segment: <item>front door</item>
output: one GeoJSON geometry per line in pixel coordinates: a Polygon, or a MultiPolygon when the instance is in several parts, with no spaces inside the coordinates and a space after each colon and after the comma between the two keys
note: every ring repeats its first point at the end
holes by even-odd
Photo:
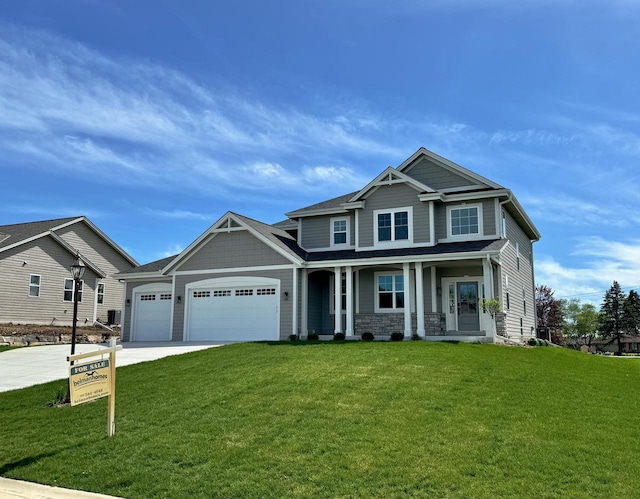
{"type": "Polygon", "coordinates": [[[457,304],[458,326],[458,331],[480,331],[479,322],[478,297],[478,282],[457,282],[457,304]]]}

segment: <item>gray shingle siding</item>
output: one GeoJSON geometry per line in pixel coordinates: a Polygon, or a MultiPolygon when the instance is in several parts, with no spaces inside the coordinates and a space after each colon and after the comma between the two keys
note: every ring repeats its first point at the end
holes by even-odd
{"type": "Polygon", "coordinates": [[[437,165],[425,158],[419,161],[402,173],[404,173],[425,185],[435,190],[447,189],[451,188],[467,186],[477,184],[456,173],[437,165]]]}

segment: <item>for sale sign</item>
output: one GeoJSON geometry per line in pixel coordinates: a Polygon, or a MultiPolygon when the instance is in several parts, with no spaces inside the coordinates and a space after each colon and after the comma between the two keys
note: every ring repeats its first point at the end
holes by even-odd
{"type": "Polygon", "coordinates": [[[70,374],[69,378],[71,401],[72,406],[92,401],[111,394],[110,366],[109,360],[105,359],[84,364],[70,366],[70,374]]]}

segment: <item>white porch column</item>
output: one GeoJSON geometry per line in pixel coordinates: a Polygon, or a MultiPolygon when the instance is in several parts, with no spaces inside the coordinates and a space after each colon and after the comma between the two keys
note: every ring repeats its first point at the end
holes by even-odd
{"type": "Polygon", "coordinates": [[[308,333],[308,269],[301,269],[301,282],[300,299],[301,303],[300,322],[300,335],[306,337],[308,333]]]}
{"type": "Polygon", "coordinates": [[[353,300],[353,271],[351,266],[345,267],[346,279],[346,325],[345,332],[346,336],[354,336],[354,323],[353,300]]]}
{"type": "Polygon", "coordinates": [[[431,302],[432,300],[431,307],[431,312],[436,314],[437,310],[437,287],[438,289],[436,278],[436,267],[431,265],[431,302]]]}
{"type": "Polygon", "coordinates": [[[416,331],[419,336],[425,336],[424,294],[423,275],[423,266],[422,262],[417,262],[415,265],[415,274],[416,296],[417,331],[416,331]]]}
{"type": "Polygon", "coordinates": [[[404,263],[403,266],[404,299],[404,337],[411,337],[412,333],[411,324],[411,295],[412,297],[410,282],[410,263],[404,263]]]}
{"type": "Polygon", "coordinates": [[[335,315],[334,326],[334,333],[341,332],[342,330],[341,290],[341,276],[342,270],[339,266],[334,268],[334,311],[335,315]]]}
{"type": "Polygon", "coordinates": [[[298,309],[299,305],[298,292],[298,267],[294,266],[293,269],[292,297],[292,334],[299,335],[298,322],[298,309]]]}
{"type": "MultiPolygon", "coordinates": [[[[494,298],[493,287],[493,272],[489,255],[487,258],[483,260],[483,274],[484,296],[487,300],[494,298]]],[[[496,336],[495,320],[493,320],[488,312],[484,312],[482,315],[484,320],[483,320],[487,336],[494,337],[496,336]]]]}

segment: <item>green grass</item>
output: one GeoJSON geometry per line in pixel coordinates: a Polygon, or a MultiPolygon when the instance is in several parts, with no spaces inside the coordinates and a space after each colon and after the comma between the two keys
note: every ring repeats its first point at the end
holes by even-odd
{"type": "Polygon", "coordinates": [[[21,348],[21,346],[20,346],[1,345],[0,346],[0,353],[4,351],[10,350],[12,349],[21,348]]]}
{"type": "Polygon", "coordinates": [[[131,497],[635,497],[640,489],[640,453],[637,439],[640,417],[637,395],[640,363],[634,359],[603,358],[555,348],[524,349],[484,345],[413,342],[391,343],[325,343],[237,344],[118,369],[115,437],[106,438],[106,399],[78,407],[45,408],[61,382],[0,394],[0,476],[131,497]]]}

